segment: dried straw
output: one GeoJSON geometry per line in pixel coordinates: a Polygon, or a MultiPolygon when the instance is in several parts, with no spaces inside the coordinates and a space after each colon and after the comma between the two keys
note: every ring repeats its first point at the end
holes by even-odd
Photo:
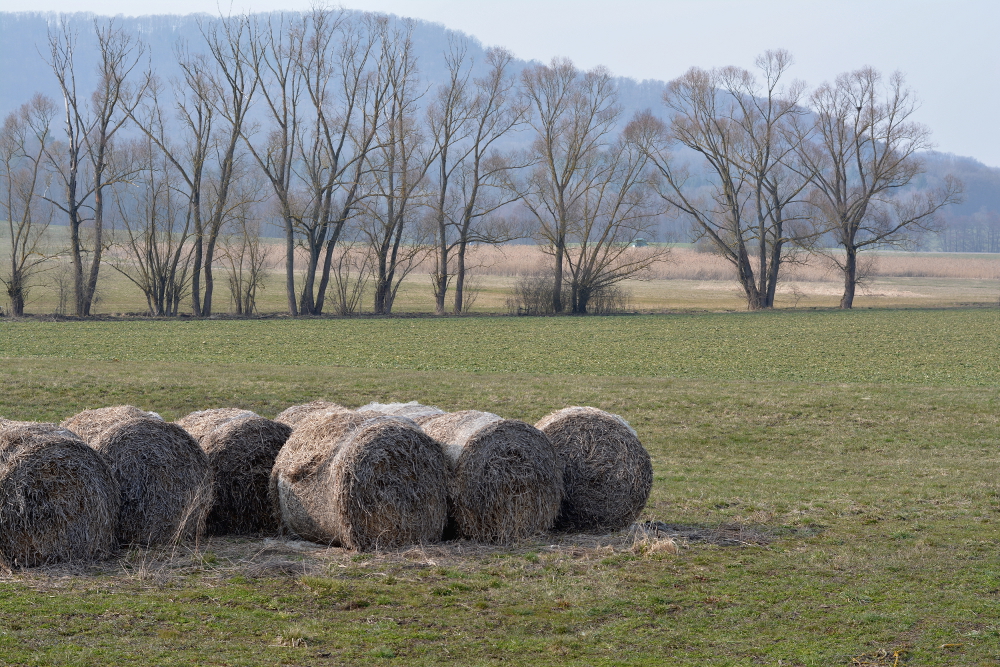
{"type": "Polygon", "coordinates": [[[279,527],[279,520],[268,497],[269,480],[276,456],[292,432],[291,426],[263,418],[250,411],[235,409],[217,409],[192,413],[177,422],[196,438],[207,456],[212,470],[214,501],[207,518],[206,529],[210,535],[234,534],[275,533],[279,527]]]}
{"type": "Polygon", "coordinates": [[[89,561],[112,556],[116,546],[114,527],[120,504],[118,488],[109,468],[101,457],[77,437],[52,424],[36,424],[20,425],[7,421],[0,428],[0,557],[8,567],[27,567],[69,561],[89,561]]]}
{"type": "Polygon", "coordinates": [[[260,418],[257,414],[248,410],[237,408],[217,408],[193,412],[180,419],[176,423],[186,430],[197,440],[213,430],[232,420],[250,418],[260,418]]]}
{"type": "Polygon", "coordinates": [[[131,405],[126,405],[85,410],[61,422],[61,426],[70,430],[78,435],[85,441],[91,444],[107,429],[129,419],[143,417],[149,417],[161,419],[158,414],[144,411],[131,405]]]}
{"type": "Polygon", "coordinates": [[[122,422],[104,431],[91,445],[107,462],[120,488],[121,494],[121,507],[115,533],[122,544],[152,545],[198,537],[204,529],[205,517],[212,503],[212,478],[208,458],[192,437],[180,426],[149,417],[139,417],[122,422]]]}
{"type": "Polygon", "coordinates": [[[591,407],[570,407],[550,414],[535,425],[549,437],[565,466],[565,493],[556,526],[561,529],[592,531],[618,530],[626,527],[636,520],[644,508],[651,490],[653,475],[650,457],[634,431],[622,417],[591,407]]]}
{"type": "Polygon", "coordinates": [[[294,429],[300,421],[313,414],[319,412],[342,411],[347,411],[348,409],[341,405],[333,402],[322,400],[315,400],[305,404],[291,406],[276,416],[275,421],[288,425],[294,429]]]}
{"type": "Polygon", "coordinates": [[[552,445],[544,434],[528,424],[480,411],[463,411],[430,418],[422,424],[424,431],[442,444],[450,465],[449,490],[449,519],[457,536],[490,543],[507,544],[551,528],[559,510],[563,487],[562,467],[552,445]]]}
{"type": "Polygon", "coordinates": [[[51,423],[8,420],[0,417],[0,429],[11,428],[22,428],[36,435],[52,435],[74,439],[82,441],[78,434],[57,424],[51,423]]]}
{"type": "Polygon", "coordinates": [[[349,411],[337,412],[320,412],[300,422],[277,458],[271,478],[271,496],[279,510],[285,527],[301,537],[322,543],[366,551],[433,542],[441,538],[447,516],[446,483],[447,464],[440,447],[409,419],[381,416],[372,417],[349,411]]]}
{"type": "Polygon", "coordinates": [[[443,410],[432,406],[425,406],[415,401],[404,403],[390,403],[386,404],[373,402],[357,408],[357,412],[364,413],[369,412],[379,414],[404,417],[408,418],[420,424],[429,419],[438,415],[445,414],[443,410]]]}

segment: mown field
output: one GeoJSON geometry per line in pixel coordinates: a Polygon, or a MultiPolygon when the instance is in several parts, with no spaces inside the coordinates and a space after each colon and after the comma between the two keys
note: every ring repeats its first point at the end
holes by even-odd
{"type": "Polygon", "coordinates": [[[417,400],[447,409],[479,408],[530,421],[569,404],[590,404],[622,414],[633,424],[654,458],[655,484],[643,520],[664,522],[685,537],[653,545],[628,534],[596,536],[547,535],[506,550],[459,543],[370,555],[262,539],[214,539],[172,550],[134,551],[109,564],[16,571],[0,581],[0,665],[338,665],[342,664],[803,665],[1000,665],[1000,309],[981,309],[820,311],[611,317],[310,320],[0,322],[0,417],[57,421],[85,408],[129,402],[174,419],[196,409],[240,405],[270,417],[291,404],[321,397],[353,406],[373,400],[417,400]]]}

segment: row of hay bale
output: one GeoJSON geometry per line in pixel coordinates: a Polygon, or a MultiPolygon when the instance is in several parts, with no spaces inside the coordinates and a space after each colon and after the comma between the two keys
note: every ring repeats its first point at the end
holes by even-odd
{"type": "Polygon", "coordinates": [[[0,420],[0,555],[9,567],[108,557],[121,545],[151,545],[192,538],[202,533],[272,534],[280,531],[323,543],[361,550],[388,548],[458,537],[501,544],[554,528],[566,530],[615,530],[629,525],[643,509],[652,485],[651,462],[635,433],[622,418],[593,408],[566,408],[533,425],[480,411],[447,412],[414,403],[370,404],[354,410],[322,400],[286,409],[274,421],[241,409],[215,409],[193,413],[173,423],[131,406],[86,410],[57,425],[0,420]]]}

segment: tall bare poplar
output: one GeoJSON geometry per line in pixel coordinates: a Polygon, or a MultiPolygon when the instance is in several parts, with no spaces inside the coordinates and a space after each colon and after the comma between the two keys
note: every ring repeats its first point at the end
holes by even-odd
{"type": "Polygon", "coordinates": [[[296,212],[296,228],[307,255],[299,305],[300,314],[322,314],[330,281],[334,251],[362,193],[361,180],[367,154],[373,147],[387,88],[376,75],[381,27],[371,14],[353,20],[346,12],[315,8],[303,16],[299,67],[305,93],[297,147],[297,189],[300,194],[300,207],[296,212]]]}
{"type": "Polygon", "coordinates": [[[143,50],[135,38],[110,21],[102,24],[95,20],[94,26],[98,49],[97,87],[88,99],[78,94],[74,59],[78,37],[65,20],[49,34],[49,63],[59,83],[65,107],[64,125],[65,137],[59,156],[52,152],[49,158],[63,190],[63,197],[49,199],[65,214],[69,228],[76,316],[89,316],[94,298],[103,254],[107,243],[104,232],[106,189],[128,176],[128,167],[124,161],[115,162],[114,139],[144,95],[142,87],[130,85],[129,78],[138,63],[143,50]]]}
{"type": "Polygon", "coordinates": [[[751,310],[773,307],[781,267],[795,247],[816,238],[816,230],[808,224],[804,202],[809,168],[799,162],[799,146],[809,138],[794,131],[798,120],[808,112],[801,104],[804,88],[799,82],[783,83],[792,58],[786,51],[768,51],[756,60],[759,76],[734,66],[708,71],[695,67],[669,85],[663,101],[673,114],[669,126],[648,113],[641,114],[630,124],[629,135],[640,145],[661,177],[657,191],[668,206],[689,219],[698,236],[708,238],[716,250],[732,264],[751,310]],[[670,154],[670,149],[680,144],[700,156],[698,178],[670,154]]]}
{"type": "Polygon", "coordinates": [[[844,290],[840,305],[844,310],[852,307],[858,280],[858,254],[865,250],[905,245],[917,231],[934,229],[936,213],[943,207],[960,199],[961,184],[949,178],[941,189],[907,192],[906,188],[923,172],[923,164],[916,153],[931,148],[929,129],[911,120],[918,102],[898,71],[886,79],[875,69],[867,67],[837,76],[835,83],[825,83],[812,94],[815,139],[802,145],[803,161],[808,165],[813,187],[811,200],[818,212],[819,224],[832,233],[843,253],[827,253],[843,273],[844,290]]]}
{"type": "Polygon", "coordinates": [[[260,95],[266,118],[263,137],[254,136],[256,127],[247,127],[243,133],[246,145],[269,182],[283,227],[285,247],[285,289],[288,312],[292,317],[299,314],[295,288],[296,210],[298,206],[294,189],[295,165],[301,121],[301,104],[305,90],[301,67],[303,30],[302,21],[290,14],[280,13],[266,17],[266,21],[258,20],[251,23],[246,49],[240,57],[244,59],[259,83],[260,95]]]}
{"type": "Polygon", "coordinates": [[[522,83],[526,97],[533,111],[530,121],[535,133],[532,151],[535,161],[529,180],[519,187],[525,203],[538,222],[540,233],[554,259],[553,310],[558,313],[564,310],[562,287],[571,226],[577,221],[585,199],[592,185],[590,167],[598,158],[599,153],[608,145],[620,113],[613,77],[607,69],[599,68],[582,73],[567,59],[554,59],[550,65],[536,65],[523,71],[522,83]]]}
{"type": "Polygon", "coordinates": [[[359,229],[369,247],[374,295],[374,310],[376,314],[390,314],[400,283],[426,253],[423,230],[418,226],[420,209],[426,205],[425,177],[432,164],[434,155],[422,131],[418,102],[421,94],[412,40],[412,23],[406,22],[398,26],[386,18],[381,18],[382,29],[378,70],[378,75],[385,84],[387,93],[382,110],[377,137],[377,147],[368,152],[365,178],[368,192],[358,219],[359,229]]]}
{"type": "Polygon", "coordinates": [[[453,41],[445,57],[450,79],[439,88],[428,110],[428,126],[436,161],[433,204],[436,240],[433,282],[437,314],[444,314],[446,296],[453,276],[455,280],[454,314],[463,313],[467,252],[471,243],[500,243],[515,238],[519,234],[495,214],[505,206],[520,197],[513,190],[503,187],[511,170],[521,165],[517,160],[496,150],[495,143],[524,121],[528,108],[516,98],[514,77],[509,72],[513,55],[504,49],[492,48],[486,51],[487,72],[484,77],[472,79],[471,72],[474,64],[463,41],[453,41]]]}
{"type": "Polygon", "coordinates": [[[53,124],[57,111],[52,100],[37,93],[32,100],[7,116],[0,130],[0,218],[4,219],[7,234],[6,269],[0,276],[0,282],[5,286],[13,316],[22,316],[33,276],[49,257],[45,244],[45,235],[53,216],[52,206],[42,198],[49,183],[49,176],[44,169],[45,156],[53,141],[53,124]]]}

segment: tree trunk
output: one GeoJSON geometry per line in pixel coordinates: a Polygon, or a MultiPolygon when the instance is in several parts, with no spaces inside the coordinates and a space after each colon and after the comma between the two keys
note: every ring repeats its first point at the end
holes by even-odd
{"type": "Polygon", "coordinates": [[[563,267],[565,250],[564,243],[561,238],[557,244],[555,259],[555,279],[553,293],[553,309],[555,313],[559,313],[563,312],[562,296],[561,292],[563,277],[563,267]]]}
{"type": "Polygon", "coordinates": [[[435,294],[435,314],[440,316],[445,314],[445,302],[448,283],[448,250],[446,241],[442,240],[439,247],[438,270],[434,278],[435,282],[434,290],[435,294]]]}
{"type": "Polygon", "coordinates": [[[846,251],[845,262],[843,267],[844,279],[844,292],[840,304],[840,309],[852,309],[855,294],[857,277],[857,250],[851,243],[845,246],[846,251]]]}
{"type": "Polygon", "coordinates": [[[289,315],[294,316],[298,315],[295,293],[294,280],[294,233],[291,219],[285,216],[286,256],[286,293],[288,304],[289,315]]]}
{"type": "Polygon", "coordinates": [[[467,242],[463,240],[459,244],[457,249],[458,251],[456,259],[457,263],[456,271],[455,296],[453,313],[456,315],[462,315],[464,308],[464,286],[466,270],[465,261],[467,246],[467,242]]]}
{"type": "Polygon", "coordinates": [[[205,249],[204,264],[205,292],[202,307],[202,313],[205,317],[212,315],[212,300],[214,288],[213,266],[214,258],[214,252],[217,239],[217,230],[213,230],[205,249]]]}
{"type": "Polygon", "coordinates": [[[202,317],[201,288],[201,278],[203,251],[203,231],[199,224],[195,233],[194,262],[192,276],[192,310],[195,317],[202,317]]]}
{"type": "Polygon", "coordinates": [[[20,317],[24,315],[24,305],[25,305],[23,280],[19,271],[16,268],[12,273],[10,282],[8,285],[8,294],[10,299],[13,317],[20,317]]]}
{"type": "Polygon", "coordinates": [[[747,309],[754,311],[766,308],[763,296],[759,290],[754,279],[753,268],[750,259],[746,253],[745,249],[741,249],[737,261],[737,279],[744,291],[747,299],[747,309]]]}

